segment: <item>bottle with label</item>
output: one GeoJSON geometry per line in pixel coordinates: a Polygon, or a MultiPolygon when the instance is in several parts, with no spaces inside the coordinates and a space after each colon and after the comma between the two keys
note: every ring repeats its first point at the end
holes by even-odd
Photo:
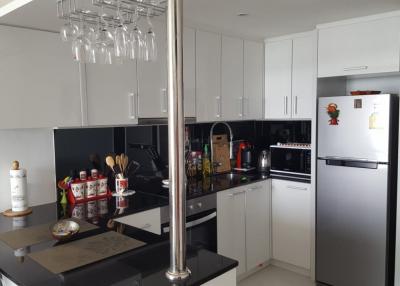
{"type": "Polygon", "coordinates": [[[203,168],[202,168],[203,173],[203,177],[209,177],[211,174],[211,170],[210,155],[208,149],[208,145],[207,143],[204,147],[203,157],[202,162],[203,168]]]}

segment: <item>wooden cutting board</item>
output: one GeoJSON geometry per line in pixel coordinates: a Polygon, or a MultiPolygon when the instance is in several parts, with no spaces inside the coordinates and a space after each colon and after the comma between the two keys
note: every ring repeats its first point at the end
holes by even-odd
{"type": "Polygon", "coordinates": [[[227,135],[214,135],[213,138],[213,160],[214,164],[216,162],[220,163],[220,166],[214,167],[214,173],[225,173],[231,171],[230,160],[230,153],[229,149],[230,149],[229,143],[227,137],[227,135]]]}

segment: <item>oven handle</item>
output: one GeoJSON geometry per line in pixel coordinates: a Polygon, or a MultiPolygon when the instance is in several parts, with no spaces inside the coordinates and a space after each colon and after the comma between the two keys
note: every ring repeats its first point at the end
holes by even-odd
{"type": "MultiPolygon", "coordinates": [[[[186,229],[191,228],[193,227],[201,224],[211,220],[215,218],[217,216],[217,212],[214,212],[206,216],[190,222],[186,223],[186,229]]],[[[168,227],[163,227],[163,233],[169,233],[170,229],[169,225],[168,227]]]]}

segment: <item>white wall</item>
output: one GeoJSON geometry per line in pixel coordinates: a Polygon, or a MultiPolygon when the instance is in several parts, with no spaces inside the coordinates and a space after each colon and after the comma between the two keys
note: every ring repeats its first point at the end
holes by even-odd
{"type": "Polygon", "coordinates": [[[11,208],[9,173],[12,160],[19,160],[21,167],[27,169],[27,174],[29,201],[30,205],[33,206],[56,201],[55,163],[54,155],[53,130],[49,129],[28,129],[23,130],[0,130],[0,212],[5,210],[11,208]]]}

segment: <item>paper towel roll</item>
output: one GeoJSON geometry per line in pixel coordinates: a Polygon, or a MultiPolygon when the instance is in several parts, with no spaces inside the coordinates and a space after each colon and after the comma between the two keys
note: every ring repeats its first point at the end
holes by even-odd
{"type": "Polygon", "coordinates": [[[24,211],[28,209],[27,186],[26,170],[24,169],[21,169],[17,170],[10,170],[10,183],[11,189],[12,211],[14,212],[20,212],[24,211]]]}

